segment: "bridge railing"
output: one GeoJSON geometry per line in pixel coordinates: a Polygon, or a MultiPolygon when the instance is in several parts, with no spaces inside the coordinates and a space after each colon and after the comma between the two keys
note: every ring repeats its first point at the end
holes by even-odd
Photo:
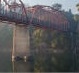
{"type": "Polygon", "coordinates": [[[5,10],[6,9],[1,9],[0,12],[0,18],[1,16],[4,21],[6,20],[11,21],[18,23],[21,23],[26,24],[27,23],[27,19],[25,15],[14,12],[5,10]]]}
{"type": "MultiPolygon", "coordinates": [[[[17,23],[17,24],[21,23],[20,24],[28,25],[29,24],[33,24],[31,25],[43,28],[49,28],[62,31],[70,31],[70,25],[68,24],[60,24],[62,25],[55,24],[51,21],[48,19],[49,20],[45,19],[47,20],[42,20],[37,17],[38,16],[33,17],[33,19],[32,19],[32,15],[33,14],[29,12],[28,11],[27,16],[19,13],[6,10],[3,8],[1,9],[0,10],[0,20],[8,21],[17,23]],[[31,18],[32,20],[32,22],[31,20],[30,22],[31,18]],[[27,18],[28,18],[28,19],[27,20],[27,18]]],[[[40,17],[40,14],[39,15],[40,17]]],[[[44,18],[45,18],[45,17],[44,16],[44,18]]]]}

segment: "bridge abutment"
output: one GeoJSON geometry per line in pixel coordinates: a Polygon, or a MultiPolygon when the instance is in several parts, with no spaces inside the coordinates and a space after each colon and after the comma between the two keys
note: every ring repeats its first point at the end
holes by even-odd
{"type": "Polygon", "coordinates": [[[13,44],[12,57],[12,61],[16,60],[14,59],[18,57],[25,59],[23,60],[27,60],[26,59],[30,54],[30,40],[29,27],[26,27],[22,25],[14,25],[13,29],[14,27],[13,32],[13,44]]]}

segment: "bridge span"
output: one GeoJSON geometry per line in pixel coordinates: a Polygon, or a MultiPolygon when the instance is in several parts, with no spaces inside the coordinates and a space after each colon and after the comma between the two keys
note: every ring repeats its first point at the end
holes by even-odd
{"type": "Polygon", "coordinates": [[[50,7],[51,6],[38,5],[31,7],[26,7],[28,8],[24,7],[24,6],[23,2],[20,0],[21,4],[20,4],[21,6],[21,7],[19,6],[14,4],[15,7],[13,8],[9,7],[10,5],[5,2],[5,0],[2,1],[4,1],[6,5],[8,5],[8,9],[7,9],[4,7],[3,6],[1,3],[0,8],[0,22],[6,22],[6,21],[10,23],[12,22],[16,24],[13,24],[14,28],[13,33],[13,50],[12,55],[12,59],[13,61],[16,56],[24,57],[26,60],[26,58],[29,54],[28,53],[30,53],[30,45],[31,47],[30,43],[31,39],[30,41],[31,36],[30,35],[31,33],[29,31],[30,26],[37,27],[44,29],[48,29],[57,30],[63,32],[72,32],[71,28],[71,24],[65,15],[64,12],[56,10],[50,7]],[[21,10],[22,12],[17,11],[17,9],[22,7],[23,10],[24,8],[25,13],[21,13],[24,11],[22,10],[21,10]],[[18,6],[18,8],[17,7],[15,6],[18,6]],[[27,56],[26,54],[27,53],[27,56]]]}

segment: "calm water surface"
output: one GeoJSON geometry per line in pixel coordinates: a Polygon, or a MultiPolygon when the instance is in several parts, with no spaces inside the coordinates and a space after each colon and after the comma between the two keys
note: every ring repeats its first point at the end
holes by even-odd
{"type": "Polygon", "coordinates": [[[5,51],[1,50],[0,53],[0,72],[25,72],[30,71],[30,64],[31,63],[22,61],[12,62],[11,59],[11,53],[12,52],[8,51],[3,50],[5,51]]]}

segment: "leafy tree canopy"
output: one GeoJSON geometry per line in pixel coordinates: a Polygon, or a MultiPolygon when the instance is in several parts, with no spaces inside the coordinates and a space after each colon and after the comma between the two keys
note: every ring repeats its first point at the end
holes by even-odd
{"type": "Polygon", "coordinates": [[[79,2],[76,6],[79,12],[79,2]]]}
{"type": "Polygon", "coordinates": [[[53,4],[52,7],[53,8],[57,10],[61,10],[62,6],[61,4],[55,3],[57,4],[53,4]]]}

